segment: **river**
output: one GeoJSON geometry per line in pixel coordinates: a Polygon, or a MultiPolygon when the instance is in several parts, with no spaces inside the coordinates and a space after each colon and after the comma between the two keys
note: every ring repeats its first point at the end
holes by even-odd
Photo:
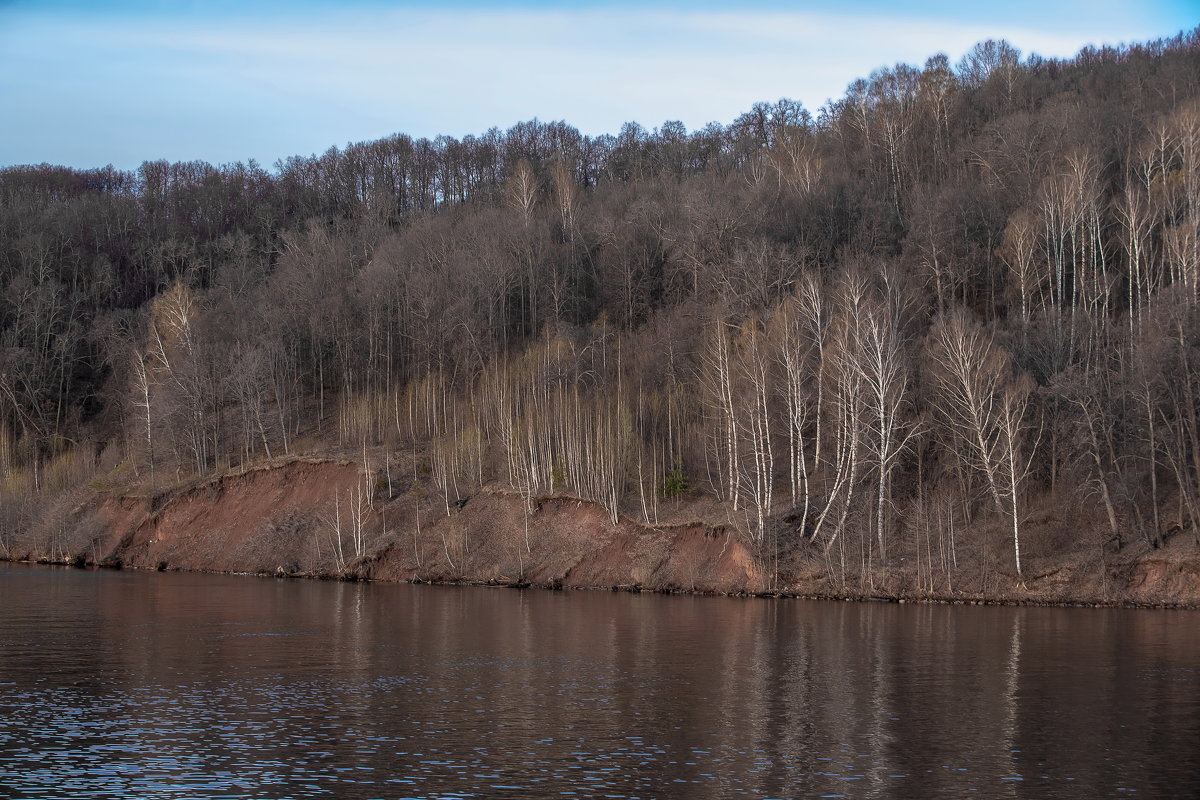
{"type": "Polygon", "coordinates": [[[1200,797],[1200,612],[875,604],[299,581],[178,573],[92,571],[0,565],[0,796],[13,798],[866,797],[1200,797]]]}

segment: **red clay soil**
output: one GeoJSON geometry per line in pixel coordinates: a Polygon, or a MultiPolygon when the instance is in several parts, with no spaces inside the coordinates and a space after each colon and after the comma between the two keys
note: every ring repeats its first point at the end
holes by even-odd
{"type": "Polygon", "coordinates": [[[348,574],[369,579],[525,583],[571,587],[617,587],[728,593],[758,591],[764,587],[750,554],[735,530],[696,523],[653,528],[623,519],[614,525],[602,507],[573,498],[545,498],[529,509],[519,495],[500,491],[482,491],[460,509],[422,505],[419,535],[417,513],[411,497],[396,499],[362,515],[362,550],[355,545],[352,498],[362,484],[362,470],[352,462],[311,460],[289,461],[229,475],[154,500],[103,495],[77,510],[77,525],[102,532],[85,560],[143,568],[298,574],[348,574]]]}
{"type": "Polygon", "coordinates": [[[463,580],[537,584],[567,587],[617,587],[728,593],[760,591],[764,584],[750,554],[735,530],[698,524],[651,527],[622,519],[614,525],[606,511],[595,504],[570,497],[543,498],[528,509],[521,496],[506,492],[484,491],[475,496],[460,510],[433,516],[424,524],[421,537],[415,537],[415,520],[405,520],[407,533],[394,536],[369,565],[370,577],[388,580],[463,580]]]}
{"type": "MultiPolygon", "coordinates": [[[[361,480],[361,470],[351,462],[296,460],[277,466],[265,466],[240,473],[229,474],[161,498],[101,497],[92,513],[104,532],[101,560],[141,567],[174,566],[182,569],[226,572],[257,571],[261,565],[246,562],[248,545],[295,509],[333,509],[335,495],[346,499],[361,480]]],[[[284,563],[290,555],[285,552],[272,559],[284,563]]]]}
{"type": "Polygon", "coordinates": [[[998,545],[985,575],[976,567],[986,560],[977,554],[956,574],[925,588],[903,557],[865,577],[832,570],[820,548],[800,549],[776,572],[759,565],[745,535],[721,520],[712,503],[702,499],[672,507],[669,525],[647,526],[622,517],[615,525],[606,510],[591,502],[564,496],[542,498],[529,505],[512,491],[486,487],[458,508],[421,502],[419,514],[412,493],[387,501],[377,498],[373,508],[354,518],[351,499],[363,485],[362,469],[348,460],[294,459],[224,476],[151,499],[99,493],[75,509],[73,525],[93,533],[86,545],[79,544],[77,560],[148,568],[352,577],[396,581],[478,582],[724,593],[780,592],[798,595],[922,599],[927,600],[1200,606],[1200,548],[1190,534],[1178,534],[1159,550],[1140,542],[1117,554],[1099,547],[1066,553],[1031,554],[1022,580],[1005,572],[1006,550],[998,545]]]}

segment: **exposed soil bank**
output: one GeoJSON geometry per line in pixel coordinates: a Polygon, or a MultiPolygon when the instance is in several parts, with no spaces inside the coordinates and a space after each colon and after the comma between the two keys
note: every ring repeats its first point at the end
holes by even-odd
{"type": "Polygon", "coordinates": [[[294,458],[223,476],[155,497],[137,497],[90,491],[58,514],[57,530],[70,529],[50,547],[33,536],[8,552],[9,557],[150,568],[347,577],[397,581],[482,582],[568,587],[921,600],[1200,606],[1200,550],[1191,536],[1176,536],[1157,550],[1138,542],[1117,553],[1099,546],[1085,551],[1030,555],[1022,582],[1006,570],[1002,538],[993,552],[960,553],[957,570],[938,574],[911,549],[898,548],[887,564],[849,570],[844,555],[837,560],[795,535],[776,560],[722,518],[718,505],[702,499],[673,505],[663,525],[648,526],[623,518],[614,524],[607,511],[590,502],[563,496],[537,499],[530,505],[511,491],[488,488],[448,509],[406,494],[367,505],[361,497],[362,471],[355,462],[294,458]]]}

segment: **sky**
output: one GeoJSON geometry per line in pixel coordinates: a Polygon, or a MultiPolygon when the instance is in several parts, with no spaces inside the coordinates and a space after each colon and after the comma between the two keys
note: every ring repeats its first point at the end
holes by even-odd
{"type": "Polygon", "coordinates": [[[83,168],[111,165],[132,170],[145,160],[202,160],[217,164],[254,159],[269,169],[277,160],[402,132],[417,137],[476,134],[534,118],[566,121],[587,134],[617,133],[626,120],[653,129],[668,120],[681,120],[690,131],[713,121],[727,124],[757,101],[799,100],[813,112],[873,69],[902,62],[918,65],[940,51],[955,61],[972,45],[987,38],[1005,38],[1026,54],[1069,58],[1083,46],[1143,41],[1193,29],[1200,23],[1198,0],[1015,0],[978,5],[957,0],[802,2],[755,0],[735,4],[713,0],[528,0],[524,2],[339,0],[241,0],[0,0],[0,166],[45,162],[83,168]]]}

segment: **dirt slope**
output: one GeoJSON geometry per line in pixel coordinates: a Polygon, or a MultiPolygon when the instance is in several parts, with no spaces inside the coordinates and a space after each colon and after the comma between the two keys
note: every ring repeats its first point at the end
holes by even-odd
{"type": "Polygon", "coordinates": [[[394,536],[369,566],[371,577],[393,580],[447,580],[460,579],[511,582],[520,581],[574,587],[636,587],[729,593],[761,590],[764,585],[748,551],[735,531],[700,524],[648,527],[623,519],[614,525],[606,511],[592,503],[565,497],[546,498],[527,510],[522,498],[510,493],[484,491],[472,499],[460,510],[433,518],[417,538],[413,522],[406,525],[407,533],[394,536]]]}
{"type": "Polygon", "coordinates": [[[381,580],[524,582],[572,587],[636,587],[731,593],[765,588],[748,550],[734,530],[697,523],[652,528],[623,519],[614,525],[606,512],[595,504],[565,497],[543,499],[528,510],[522,497],[503,491],[484,491],[449,513],[422,503],[419,520],[412,498],[399,498],[355,516],[355,494],[361,485],[362,471],[354,463],[308,459],[283,462],[229,475],[155,499],[102,495],[76,509],[76,525],[100,531],[95,548],[82,554],[86,560],[137,567],[216,571],[327,574],[348,573],[381,580]]]}
{"type": "MultiPolygon", "coordinates": [[[[702,500],[675,506],[666,525],[648,526],[623,518],[614,524],[607,511],[593,503],[566,496],[542,498],[529,505],[512,491],[489,487],[449,509],[404,493],[388,501],[377,496],[373,508],[355,500],[363,485],[361,467],[349,461],[308,458],[278,461],[150,498],[95,492],[72,510],[71,526],[91,532],[87,543],[77,543],[71,557],[86,563],[119,563],[133,567],[303,575],[343,575],[380,580],[458,581],[730,593],[782,592],[810,596],[877,597],[966,601],[1162,604],[1200,606],[1200,548],[1191,536],[1176,536],[1159,550],[1136,544],[1116,553],[1100,549],[1031,557],[1023,580],[997,569],[980,578],[976,564],[965,559],[961,571],[935,587],[903,558],[864,577],[839,573],[817,548],[799,546],[776,571],[759,564],[747,539],[702,500]]],[[[33,547],[17,557],[42,557],[33,547]]],[[[1004,564],[1003,549],[992,563],[1004,564]]]]}
{"type": "MultiPolygon", "coordinates": [[[[223,476],[165,497],[148,500],[125,497],[102,496],[93,509],[86,509],[104,530],[102,559],[142,567],[164,564],[190,570],[227,571],[257,571],[264,565],[251,562],[272,554],[258,552],[264,543],[258,541],[298,513],[333,507],[335,496],[348,494],[357,484],[362,474],[357,465],[347,462],[296,460],[223,476]]],[[[275,557],[265,559],[283,564],[297,560],[291,548],[303,540],[288,541],[286,537],[270,537],[280,539],[274,543],[275,557]]]]}

